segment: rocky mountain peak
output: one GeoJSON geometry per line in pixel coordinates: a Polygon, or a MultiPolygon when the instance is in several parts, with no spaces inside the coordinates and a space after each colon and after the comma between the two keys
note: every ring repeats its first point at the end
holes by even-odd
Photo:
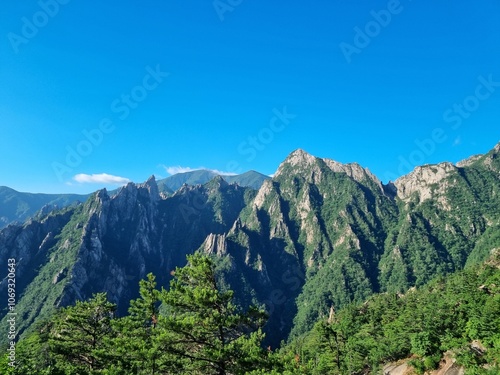
{"type": "Polygon", "coordinates": [[[111,199],[108,193],[106,188],[103,188],[103,189],[96,191],[89,199],[85,204],[85,206],[88,207],[89,216],[101,210],[103,206],[108,204],[111,199]]]}
{"type": "Polygon", "coordinates": [[[152,175],[147,179],[146,184],[156,184],[156,180],[155,175],[152,175]]]}
{"type": "Polygon", "coordinates": [[[421,201],[433,198],[434,195],[442,195],[447,185],[442,183],[449,175],[457,170],[457,167],[451,163],[447,162],[444,162],[439,164],[418,166],[410,173],[397,179],[394,184],[397,189],[397,196],[403,200],[410,198],[414,193],[418,193],[421,201]],[[439,184],[439,188],[435,187],[439,184]]]}
{"type": "Polygon", "coordinates": [[[134,183],[130,182],[119,190],[115,196],[115,198],[122,199],[135,199],[139,196],[146,197],[152,201],[156,201],[160,199],[160,194],[158,186],[154,175],[149,177],[147,181],[143,183],[139,184],[134,183]]]}
{"type": "Polygon", "coordinates": [[[100,200],[104,200],[109,199],[109,196],[106,188],[102,188],[104,189],[99,190],[94,194],[96,194],[96,198],[100,200]]]}
{"type": "Polygon", "coordinates": [[[158,187],[155,176],[153,175],[148,178],[148,180],[144,183],[139,185],[138,187],[140,188],[144,188],[149,192],[151,199],[155,201],[160,199],[160,195],[158,187]]]}
{"type": "Polygon", "coordinates": [[[313,156],[305,151],[301,149],[297,149],[288,155],[288,156],[280,165],[275,173],[274,177],[278,177],[284,174],[285,167],[300,168],[300,169],[307,168],[311,168],[317,163],[317,158],[313,156]]]}
{"type": "Polygon", "coordinates": [[[207,183],[207,187],[212,188],[221,188],[229,186],[228,182],[221,176],[220,175],[216,175],[212,180],[207,183]]]}
{"type": "Polygon", "coordinates": [[[367,177],[373,181],[382,188],[382,184],[380,180],[368,169],[363,167],[357,163],[353,163],[343,164],[339,162],[329,159],[322,159],[329,168],[334,172],[340,173],[344,173],[356,181],[360,182],[367,177]]]}
{"type": "Polygon", "coordinates": [[[476,163],[478,163],[493,171],[499,171],[498,163],[495,161],[500,150],[500,143],[498,143],[491,151],[484,155],[481,154],[472,156],[456,163],[455,165],[449,162],[445,162],[437,164],[418,166],[410,173],[397,179],[394,184],[397,190],[397,196],[403,200],[409,199],[414,193],[418,193],[421,202],[435,197],[442,205],[444,209],[449,209],[446,202],[445,193],[450,184],[446,179],[456,173],[459,168],[473,168],[476,163]]]}
{"type": "Polygon", "coordinates": [[[294,172],[300,174],[305,178],[312,183],[320,183],[325,170],[325,166],[333,172],[345,174],[357,182],[365,182],[367,179],[373,181],[384,192],[382,182],[366,168],[364,168],[357,163],[350,163],[346,164],[330,159],[315,157],[301,149],[297,149],[291,153],[279,167],[274,177],[290,176],[290,169],[294,172]]]}

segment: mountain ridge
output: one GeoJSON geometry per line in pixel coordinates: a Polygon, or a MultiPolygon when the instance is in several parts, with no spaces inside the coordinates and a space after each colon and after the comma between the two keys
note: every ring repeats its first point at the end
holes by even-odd
{"type": "Polygon", "coordinates": [[[91,195],[67,194],[55,194],[35,193],[19,192],[7,186],[0,186],[0,229],[14,222],[23,222],[27,219],[43,209],[45,213],[51,210],[64,207],[76,202],[83,202],[91,195]]]}
{"type": "MultiPolygon", "coordinates": [[[[85,201],[92,194],[53,194],[21,192],[6,186],[0,186],[0,229],[11,223],[17,222],[21,223],[44,208],[45,213],[50,210],[64,207],[73,203],[85,201]]],[[[409,176],[429,166],[440,167],[444,165],[460,168],[469,166],[483,159],[488,155],[500,152],[500,141],[489,153],[473,155],[456,163],[445,162],[417,166],[407,174],[399,177],[396,181],[385,184],[367,168],[363,167],[357,163],[341,163],[329,158],[322,158],[313,156],[303,149],[297,149],[291,152],[280,165],[273,177],[280,175],[282,165],[288,162],[295,163],[299,160],[308,160],[308,163],[314,163],[315,159],[323,160],[333,171],[346,173],[359,179],[363,178],[363,175],[367,175],[389,193],[393,189],[392,185],[399,182],[399,190],[406,190],[402,183],[405,179],[408,180],[409,176]]],[[[184,184],[193,185],[206,183],[216,176],[221,176],[229,183],[236,183],[244,187],[249,187],[258,190],[266,180],[272,179],[271,177],[253,170],[237,175],[223,175],[208,169],[201,169],[182,173],[179,173],[157,181],[159,192],[166,194],[172,194],[184,184]]],[[[111,192],[117,192],[119,188],[111,192]]]]}
{"type": "Polygon", "coordinates": [[[220,176],[229,183],[236,183],[243,187],[250,187],[258,190],[264,181],[270,178],[270,177],[256,171],[252,170],[246,172],[238,175],[224,175],[208,169],[201,169],[198,170],[176,174],[166,178],[157,181],[161,191],[168,193],[172,193],[179,189],[184,184],[193,185],[206,183],[217,176],[220,176]]]}
{"type": "MultiPolygon", "coordinates": [[[[390,187],[381,183],[371,172],[355,163],[345,165],[296,150],[283,161],[273,179],[266,179],[258,191],[227,182],[220,176],[204,184],[183,185],[173,194],[163,195],[154,176],[141,184],[129,183],[111,195],[104,189],[93,194],[85,203],[52,212],[21,225],[12,225],[0,232],[0,262],[12,257],[19,260],[19,310],[26,318],[20,326],[21,331],[27,329],[39,318],[51,313],[55,307],[68,305],[102,290],[124,311],[129,300],[137,295],[136,283],[149,272],[157,274],[160,285],[167,285],[170,271],[176,266],[184,265],[186,254],[200,251],[217,256],[221,276],[227,285],[236,291],[243,305],[255,303],[265,306],[270,316],[266,329],[269,343],[276,347],[283,340],[301,335],[333,307],[340,308],[353,301],[360,302],[377,292],[404,292],[413,286],[424,285],[435,276],[448,274],[485,259],[493,248],[500,247],[500,168],[499,147],[461,168],[449,164],[420,166],[390,187]]],[[[4,279],[0,285],[1,293],[6,285],[4,279]]]]}
{"type": "MultiPolygon", "coordinates": [[[[1,229],[12,223],[22,223],[38,213],[45,214],[52,210],[65,207],[78,202],[85,202],[92,194],[53,194],[21,192],[6,186],[0,186],[0,229],[1,229]]],[[[220,175],[210,170],[195,171],[177,174],[157,181],[157,187],[159,192],[168,195],[172,194],[184,184],[192,185],[203,184],[220,175]]],[[[230,183],[235,183],[241,186],[256,189],[260,188],[261,184],[270,177],[262,174],[252,170],[238,175],[222,177],[230,183]]],[[[121,188],[110,191],[110,194],[116,194],[121,188]]]]}

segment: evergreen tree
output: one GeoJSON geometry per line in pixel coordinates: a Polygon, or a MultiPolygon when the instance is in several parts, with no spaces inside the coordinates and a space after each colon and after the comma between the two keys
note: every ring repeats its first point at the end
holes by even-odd
{"type": "Polygon", "coordinates": [[[115,374],[168,374],[175,373],[179,369],[175,359],[165,349],[165,342],[169,342],[169,334],[163,327],[158,325],[160,317],[160,290],[156,288],[155,276],[149,273],[146,280],[140,280],[140,298],[131,301],[128,316],[112,321],[116,332],[116,337],[112,337],[108,345],[111,352],[112,361],[115,365],[115,374]]]}
{"type": "Polygon", "coordinates": [[[86,302],[78,301],[75,306],[62,308],[55,317],[51,328],[49,342],[50,348],[57,361],[57,367],[63,369],[66,375],[73,374],[83,375],[96,373],[107,366],[105,340],[113,335],[111,323],[117,306],[108,301],[105,293],[98,293],[86,302]]]}
{"type": "Polygon", "coordinates": [[[58,370],[56,367],[56,362],[49,346],[49,335],[52,325],[52,321],[44,321],[39,323],[38,323],[33,332],[22,340],[19,341],[16,347],[16,366],[14,374],[20,374],[55,375],[62,374],[62,370],[58,370]]]}
{"type": "Polygon", "coordinates": [[[188,256],[188,265],[183,268],[177,268],[173,274],[174,278],[170,285],[170,290],[162,292],[162,300],[166,307],[167,312],[166,316],[160,318],[159,324],[167,330],[172,336],[167,337],[165,344],[168,351],[178,357],[186,373],[210,375],[243,374],[258,367],[265,357],[265,353],[260,346],[263,335],[260,328],[264,321],[264,313],[253,306],[245,313],[232,303],[233,292],[229,290],[221,290],[216,274],[214,263],[209,257],[199,254],[188,256]]]}

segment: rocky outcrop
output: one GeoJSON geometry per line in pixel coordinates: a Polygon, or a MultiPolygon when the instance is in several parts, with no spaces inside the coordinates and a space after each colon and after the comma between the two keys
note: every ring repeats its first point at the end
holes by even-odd
{"type": "Polygon", "coordinates": [[[473,155],[473,156],[458,162],[455,164],[456,166],[461,168],[468,167],[472,165],[477,161],[481,159],[485,155],[473,155]]]}
{"type": "Polygon", "coordinates": [[[386,375],[413,375],[414,373],[413,369],[406,363],[402,363],[398,364],[389,364],[384,366],[383,370],[383,374],[386,375]]]}
{"type": "Polygon", "coordinates": [[[445,197],[448,188],[452,187],[457,181],[462,178],[460,170],[466,168],[474,168],[474,166],[484,166],[493,171],[498,171],[498,154],[500,151],[500,143],[486,155],[475,155],[454,164],[447,162],[431,165],[418,166],[410,173],[397,179],[394,185],[396,189],[397,196],[404,201],[408,201],[412,197],[417,197],[422,202],[434,198],[438,199],[444,208],[450,209],[445,197]]]}
{"type": "Polygon", "coordinates": [[[227,254],[227,249],[226,236],[225,234],[219,235],[211,233],[204,242],[202,246],[206,254],[214,255],[214,254],[220,257],[227,254]]]}
{"type": "MultiPolygon", "coordinates": [[[[50,247],[56,242],[55,237],[59,234],[61,230],[70,220],[74,210],[68,209],[68,210],[54,214],[48,216],[39,221],[35,220],[31,220],[23,226],[19,225],[11,225],[0,231],[0,264],[7,264],[7,259],[16,259],[16,276],[19,280],[23,280],[31,274],[33,269],[44,260],[50,247]]],[[[0,284],[0,294],[7,283],[4,279],[0,284]]]]}
{"type": "Polygon", "coordinates": [[[394,184],[397,190],[397,195],[401,200],[405,201],[412,197],[416,193],[421,202],[431,199],[435,197],[443,196],[448,186],[447,178],[453,174],[456,173],[457,167],[450,163],[441,163],[436,165],[428,165],[417,167],[411,173],[396,180],[394,184]]]}
{"type": "MultiPolygon", "coordinates": [[[[446,355],[443,359],[440,364],[439,369],[432,371],[425,372],[428,375],[464,375],[466,370],[462,367],[457,365],[454,360],[450,355],[446,355]]],[[[415,370],[406,362],[398,363],[388,364],[384,366],[383,371],[383,375],[412,375],[416,374],[415,370]]]]}
{"type": "Polygon", "coordinates": [[[315,173],[319,173],[319,169],[317,163],[317,158],[309,154],[301,149],[297,149],[290,154],[280,165],[274,175],[275,178],[282,176],[286,171],[285,167],[290,167],[296,170],[305,170],[311,175],[315,173]]]}
{"type": "Polygon", "coordinates": [[[333,172],[345,174],[357,182],[363,182],[369,179],[382,189],[382,182],[366,168],[363,167],[356,163],[352,163],[344,164],[330,159],[314,157],[301,149],[297,149],[288,156],[283,163],[281,163],[274,175],[275,178],[282,177],[291,169],[297,172],[302,172],[302,174],[305,178],[313,183],[320,183],[322,178],[322,165],[324,165],[333,172]]]}

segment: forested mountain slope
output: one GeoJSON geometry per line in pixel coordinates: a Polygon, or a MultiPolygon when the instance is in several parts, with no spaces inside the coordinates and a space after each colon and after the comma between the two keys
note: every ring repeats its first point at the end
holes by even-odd
{"type": "MultiPolygon", "coordinates": [[[[389,185],[385,185],[369,171],[357,164],[341,164],[332,160],[314,157],[301,150],[292,152],[279,167],[273,179],[265,181],[258,191],[228,183],[219,176],[204,185],[184,186],[168,198],[160,193],[154,177],[143,184],[129,184],[111,196],[104,190],[95,193],[84,203],[0,231],[0,262],[6,263],[9,258],[17,259],[17,290],[21,332],[38,318],[50,315],[56,306],[66,306],[91,297],[93,293],[105,291],[120,313],[126,312],[129,300],[138,294],[138,282],[149,272],[155,272],[159,284],[166,286],[174,268],[185,264],[185,256],[197,250],[217,255],[219,268],[227,286],[235,290],[238,301],[245,306],[254,303],[265,307],[270,316],[265,328],[267,342],[275,347],[283,340],[296,337],[310,330],[318,319],[328,315],[332,307],[339,309],[353,301],[361,302],[378,292],[405,293],[411,286],[422,286],[437,276],[453,272],[486,259],[494,247],[500,247],[500,165],[498,144],[491,152],[456,165],[448,163],[421,166],[389,185]]],[[[6,293],[6,279],[0,285],[0,293],[6,293]]]]}

